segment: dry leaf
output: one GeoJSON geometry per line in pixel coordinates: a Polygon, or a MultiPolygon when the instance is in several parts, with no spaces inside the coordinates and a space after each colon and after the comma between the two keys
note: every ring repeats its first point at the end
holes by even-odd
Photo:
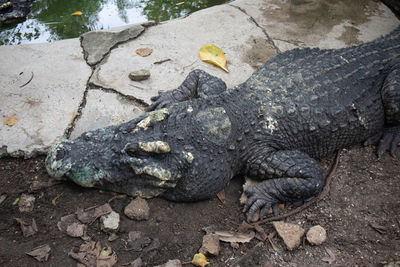
{"type": "Polygon", "coordinates": [[[225,193],[225,192],[223,188],[217,195],[218,199],[223,203],[225,203],[225,198],[226,200],[225,193]]]}
{"type": "Polygon", "coordinates": [[[196,254],[195,254],[191,262],[192,264],[196,266],[203,267],[209,264],[210,264],[207,260],[204,254],[200,253],[196,254]]]}
{"type": "Polygon", "coordinates": [[[28,237],[33,235],[37,233],[35,232],[38,232],[38,229],[36,224],[35,219],[32,219],[32,223],[31,224],[27,223],[21,219],[17,218],[14,219],[20,224],[21,230],[22,232],[24,237],[28,237]]]}
{"type": "Polygon", "coordinates": [[[136,54],[138,54],[140,56],[144,57],[149,56],[152,52],[153,50],[149,48],[140,48],[136,49],[136,54]]]}
{"type": "Polygon", "coordinates": [[[30,252],[26,252],[26,254],[33,257],[37,260],[41,262],[46,261],[48,260],[51,249],[49,245],[46,244],[35,248],[31,251],[30,252]]]}
{"type": "Polygon", "coordinates": [[[180,2],[175,5],[177,6],[182,5],[186,2],[180,2]]]}
{"type": "Polygon", "coordinates": [[[227,70],[226,60],[225,56],[222,50],[218,47],[212,44],[204,44],[200,49],[200,58],[201,60],[215,65],[221,68],[227,72],[229,72],[228,68],[227,70]]]}
{"type": "Polygon", "coordinates": [[[84,14],[80,11],[75,11],[77,12],[74,12],[70,15],[80,15],[84,14]]]}
{"type": "Polygon", "coordinates": [[[229,231],[215,231],[214,233],[218,235],[220,241],[228,242],[245,243],[249,242],[254,238],[255,234],[253,231],[249,232],[248,234],[235,232],[229,231]]]}
{"type": "Polygon", "coordinates": [[[8,195],[4,194],[0,196],[0,206],[2,204],[7,197],[7,196],[8,195]]]}
{"type": "Polygon", "coordinates": [[[3,120],[5,125],[10,126],[10,127],[16,124],[18,121],[19,120],[17,116],[12,116],[8,117],[5,117],[3,120]]]}
{"type": "Polygon", "coordinates": [[[328,253],[329,257],[325,257],[321,259],[323,261],[328,263],[329,264],[330,264],[334,263],[336,259],[335,255],[329,248],[325,248],[326,252],[328,253]]]}

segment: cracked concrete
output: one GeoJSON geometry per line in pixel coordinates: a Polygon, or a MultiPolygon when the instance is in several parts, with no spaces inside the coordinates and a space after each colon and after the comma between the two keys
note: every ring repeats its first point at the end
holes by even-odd
{"type": "Polygon", "coordinates": [[[169,90],[177,87],[191,70],[199,68],[223,79],[231,87],[246,80],[257,67],[275,54],[298,47],[315,46],[323,48],[339,48],[371,40],[389,32],[400,23],[387,7],[378,2],[363,0],[351,1],[351,5],[343,0],[293,0],[289,1],[267,0],[237,0],[226,4],[199,11],[189,16],[156,25],[149,23],[127,26],[106,31],[98,31],[85,34],[79,39],[64,40],[50,44],[39,44],[0,47],[0,113],[3,119],[0,130],[0,156],[20,156],[29,157],[44,152],[59,137],[75,138],[85,131],[124,122],[138,116],[158,90],[169,90]],[[206,43],[213,43],[222,48],[227,58],[230,74],[214,66],[203,62],[198,57],[199,48],[206,43]],[[135,82],[128,78],[129,72],[143,68],[150,70],[151,76],[147,81],[135,82]],[[147,57],[140,57],[134,52],[138,48],[153,48],[153,53],[147,57]],[[16,116],[19,120],[13,125],[7,125],[6,118],[16,116]],[[170,60],[160,64],[154,63],[166,59],[170,60]]]}

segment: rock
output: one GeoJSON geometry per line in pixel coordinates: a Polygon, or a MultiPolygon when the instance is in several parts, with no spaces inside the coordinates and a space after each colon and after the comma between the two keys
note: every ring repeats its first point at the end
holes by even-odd
{"type": "Polygon", "coordinates": [[[21,212],[32,212],[34,208],[35,197],[33,195],[23,194],[22,194],[18,203],[20,213],[21,212]]]}
{"type": "Polygon", "coordinates": [[[140,69],[142,70],[134,71],[130,72],[129,74],[129,78],[134,81],[140,81],[148,79],[150,76],[150,71],[145,69],[140,69]]]}
{"type": "Polygon", "coordinates": [[[209,254],[215,256],[219,255],[220,250],[219,237],[218,235],[210,233],[203,236],[203,239],[202,246],[199,251],[201,253],[205,254],[209,254]]]}
{"type": "Polygon", "coordinates": [[[299,226],[295,224],[287,223],[280,221],[276,222],[273,222],[273,224],[280,237],[282,238],[288,250],[292,250],[296,248],[300,245],[302,236],[304,235],[304,229],[299,226]]]}
{"type": "Polygon", "coordinates": [[[80,223],[76,223],[76,222],[67,226],[66,232],[69,236],[74,237],[81,237],[85,235],[86,231],[86,225],[80,223]]]}
{"type": "Polygon", "coordinates": [[[102,230],[106,232],[114,232],[118,231],[119,227],[120,219],[120,215],[114,211],[111,212],[111,213],[104,215],[102,215],[100,219],[102,223],[102,230]]]}
{"type": "Polygon", "coordinates": [[[164,264],[155,266],[153,267],[182,267],[182,264],[179,259],[173,259],[175,260],[170,260],[164,264]]]}
{"type": "Polygon", "coordinates": [[[81,36],[81,45],[83,49],[84,53],[84,57],[89,65],[94,65],[100,62],[106,54],[108,54],[111,49],[118,44],[137,37],[146,29],[143,26],[139,24],[130,25],[114,28],[111,30],[105,30],[93,31],[85,33],[81,36]]]}
{"type": "Polygon", "coordinates": [[[308,242],[313,245],[319,245],[326,241],[327,235],[326,236],[326,231],[322,226],[318,225],[311,227],[307,233],[306,236],[308,242]]]}
{"type": "Polygon", "coordinates": [[[149,207],[147,201],[139,197],[137,197],[137,198],[133,200],[125,207],[124,212],[126,216],[132,219],[140,221],[141,220],[148,220],[149,216],[149,207]]]}

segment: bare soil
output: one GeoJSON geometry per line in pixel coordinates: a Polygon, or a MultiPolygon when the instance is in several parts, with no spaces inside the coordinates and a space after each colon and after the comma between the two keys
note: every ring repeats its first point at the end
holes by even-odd
{"type": "MultiPolygon", "coordinates": [[[[333,266],[372,266],[400,260],[400,161],[386,154],[379,160],[375,157],[374,147],[357,147],[342,151],[339,165],[331,185],[329,197],[285,221],[298,224],[307,230],[314,225],[320,225],[326,229],[328,237],[326,242],[318,246],[312,246],[305,241],[294,251],[287,251],[282,241],[276,234],[271,240],[275,245],[275,249],[268,240],[257,246],[260,241],[255,238],[249,243],[240,244],[239,248],[234,248],[228,243],[221,242],[221,250],[218,256],[207,256],[211,266],[231,266],[235,261],[240,260],[239,266],[327,266],[329,257],[333,266]],[[330,256],[326,251],[331,251],[335,257],[330,256]]],[[[76,250],[84,241],[79,238],[70,237],[57,228],[57,224],[62,216],[74,213],[79,208],[87,208],[104,204],[117,194],[93,189],[86,189],[67,182],[43,188],[30,193],[30,187],[33,181],[46,181],[50,179],[45,170],[43,156],[28,160],[6,158],[0,160],[0,195],[6,194],[7,198],[0,205],[0,266],[76,266],[77,262],[67,254],[72,250],[76,250]],[[24,193],[32,194],[36,198],[34,211],[22,214],[14,201],[24,193]],[[40,263],[25,253],[42,244],[48,244],[51,248],[50,257],[46,262],[40,263]],[[29,222],[34,218],[39,231],[31,237],[24,237],[15,218],[19,218],[29,222]]],[[[115,241],[108,241],[108,235],[101,230],[99,220],[88,226],[88,234],[92,240],[100,241],[103,247],[109,246],[116,252],[118,259],[116,266],[124,266],[141,256],[144,266],[152,266],[162,264],[172,259],[178,259],[188,263],[201,246],[204,233],[203,228],[210,226],[223,230],[237,230],[244,219],[239,202],[243,179],[237,176],[225,190],[226,199],[224,204],[216,197],[209,200],[195,203],[176,203],[157,198],[148,201],[150,208],[150,219],[138,222],[128,219],[123,213],[123,209],[130,201],[130,197],[116,198],[110,202],[113,209],[121,215],[121,224],[115,241]],[[127,250],[126,243],[129,231],[140,231],[154,243],[150,249],[145,247],[140,251],[127,250]]],[[[327,170],[333,161],[333,157],[320,161],[323,168],[327,170]]],[[[272,224],[261,225],[267,234],[274,232],[272,224]]]]}

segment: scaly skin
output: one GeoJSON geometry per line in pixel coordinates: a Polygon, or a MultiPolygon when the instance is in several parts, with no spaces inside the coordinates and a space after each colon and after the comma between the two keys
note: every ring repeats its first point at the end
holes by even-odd
{"type": "Polygon", "coordinates": [[[221,190],[234,175],[243,174],[262,181],[246,190],[248,198],[244,211],[249,211],[248,219],[260,208],[262,218],[272,205],[275,211],[278,203],[297,203],[318,195],[324,186],[322,171],[315,160],[330,154],[338,149],[362,142],[372,143],[381,139],[378,149],[378,156],[389,149],[393,155],[400,138],[400,27],[389,35],[366,44],[338,50],[296,49],[273,57],[245,82],[229,90],[221,80],[199,70],[192,71],[178,89],[159,94],[149,108],[152,112],[127,123],[86,133],[73,141],[61,141],[50,150],[46,162],[48,172],[56,178],[67,177],[84,186],[103,188],[129,194],[150,197],[160,195],[168,199],[179,201],[192,201],[211,197],[221,190]]]}

